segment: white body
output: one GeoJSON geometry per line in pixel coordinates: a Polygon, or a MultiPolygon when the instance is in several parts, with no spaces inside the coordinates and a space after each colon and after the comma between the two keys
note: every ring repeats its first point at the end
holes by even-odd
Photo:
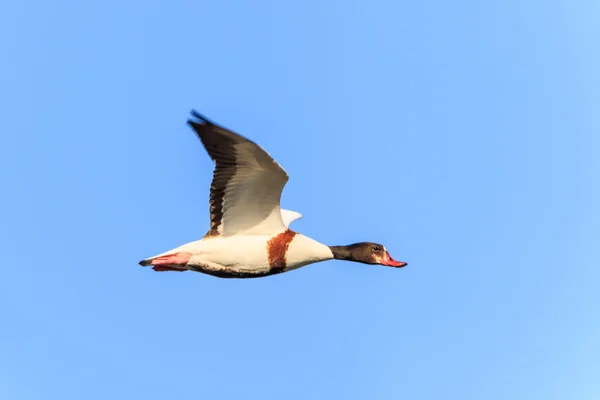
{"type": "MultiPolygon", "coordinates": [[[[208,265],[213,267],[223,267],[240,272],[267,272],[271,269],[268,258],[268,243],[272,236],[245,236],[221,236],[213,238],[208,238],[188,243],[164,253],[150,258],[151,259],[177,253],[192,253],[189,265],[208,265]]],[[[318,242],[306,236],[296,233],[289,245],[286,254],[286,266],[284,271],[293,270],[312,263],[333,259],[333,255],[329,247],[318,242]]]]}

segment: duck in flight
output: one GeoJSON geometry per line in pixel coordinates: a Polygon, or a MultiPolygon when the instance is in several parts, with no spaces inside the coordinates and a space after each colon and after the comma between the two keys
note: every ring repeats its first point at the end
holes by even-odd
{"type": "Polygon", "coordinates": [[[268,153],[255,143],[210,121],[192,110],[193,119],[188,120],[188,124],[194,129],[211,158],[216,164],[210,189],[210,228],[203,238],[141,261],[141,266],[151,266],[156,271],[195,271],[223,278],[249,278],[262,277],[289,271],[318,262],[335,259],[400,268],[408,264],[394,260],[383,245],[370,242],[364,242],[343,246],[327,246],[289,229],[290,223],[302,216],[298,213],[280,208],[280,200],[283,189],[288,180],[288,174],[268,153]]]}

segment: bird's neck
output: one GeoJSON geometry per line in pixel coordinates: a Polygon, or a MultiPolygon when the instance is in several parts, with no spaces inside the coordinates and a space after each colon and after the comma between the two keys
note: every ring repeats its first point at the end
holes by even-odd
{"type": "Polygon", "coordinates": [[[335,259],[342,260],[352,260],[352,256],[350,248],[350,246],[329,246],[330,249],[333,254],[333,258],[335,259]]]}

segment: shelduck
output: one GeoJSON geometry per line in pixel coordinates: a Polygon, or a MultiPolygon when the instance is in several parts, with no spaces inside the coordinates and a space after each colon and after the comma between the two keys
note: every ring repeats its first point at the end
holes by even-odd
{"type": "Polygon", "coordinates": [[[290,224],[303,216],[296,212],[280,208],[280,200],[283,189],[288,180],[288,174],[268,153],[255,143],[210,121],[193,110],[193,119],[188,120],[188,124],[194,129],[211,158],[216,164],[210,189],[209,209],[210,213],[210,228],[203,238],[141,261],[141,266],[151,266],[156,271],[195,271],[223,278],[257,278],[285,272],[318,262],[335,259],[400,268],[408,264],[394,260],[383,245],[370,242],[364,242],[343,246],[327,246],[290,229],[290,224]]]}

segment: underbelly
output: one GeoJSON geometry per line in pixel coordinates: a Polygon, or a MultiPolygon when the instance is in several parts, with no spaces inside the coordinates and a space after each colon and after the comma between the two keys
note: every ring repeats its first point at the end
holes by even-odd
{"type": "Polygon", "coordinates": [[[204,268],[194,268],[193,271],[199,272],[221,278],[258,278],[272,275],[284,272],[286,271],[261,271],[243,270],[239,270],[232,268],[226,268],[218,270],[208,270],[204,268]]]}

